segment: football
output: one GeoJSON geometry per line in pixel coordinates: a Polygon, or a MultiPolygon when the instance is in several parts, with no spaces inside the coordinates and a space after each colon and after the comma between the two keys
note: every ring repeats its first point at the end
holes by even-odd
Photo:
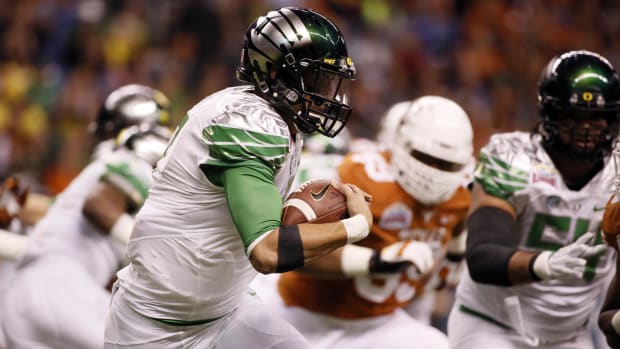
{"type": "Polygon", "coordinates": [[[284,202],[281,223],[284,226],[309,222],[314,223],[328,223],[337,221],[348,217],[348,213],[347,209],[345,196],[330,184],[331,181],[327,179],[313,179],[304,183],[296,190],[290,194],[284,202]]]}

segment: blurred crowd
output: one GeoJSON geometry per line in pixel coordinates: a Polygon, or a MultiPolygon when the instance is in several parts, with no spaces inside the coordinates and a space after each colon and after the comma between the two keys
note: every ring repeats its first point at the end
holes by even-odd
{"type": "Polygon", "coordinates": [[[530,129],[537,121],[536,84],[541,67],[554,55],[567,50],[584,48],[604,54],[616,66],[620,64],[620,3],[606,0],[579,1],[575,0],[311,0],[304,1],[193,0],[0,0],[0,177],[18,173],[39,191],[54,194],[63,189],[88,161],[92,145],[88,130],[90,122],[95,119],[102,100],[112,89],[127,83],[141,83],[161,90],[172,99],[174,121],[182,119],[188,107],[212,92],[236,82],[234,71],[238,63],[245,30],[253,19],[269,9],[288,5],[313,8],[334,21],[344,32],[350,54],[359,70],[352,94],[353,112],[350,130],[357,137],[374,137],[380,117],[391,104],[425,94],[443,95],[459,102],[470,115],[474,125],[477,149],[486,142],[490,133],[516,129],[530,129]]]}

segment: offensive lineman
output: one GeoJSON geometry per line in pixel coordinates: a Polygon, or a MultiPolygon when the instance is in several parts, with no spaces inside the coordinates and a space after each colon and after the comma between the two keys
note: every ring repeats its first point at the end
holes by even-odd
{"type": "Polygon", "coordinates": [[[468,235],[466,250],[467,269],[462,276],[457,289],[457,298],[449,317],[448,330],[451,347],[457,349],[488,347],[501,349],[516,348],[594,348],[588,327],[589,318],[610,278],[615,256],[602,245],[599,230],[602,214],[614,182],[614,171],[609,155],[618,134],[620,103],[620,84],[615,68],[603,57],[588,50],[566,52],[551,59],[541,73],[538,88],[538,99],[541,122],[533,133],[515,132],[494,135],[481,151],[473,191],[472,205],[467,225],[468,235]]]}

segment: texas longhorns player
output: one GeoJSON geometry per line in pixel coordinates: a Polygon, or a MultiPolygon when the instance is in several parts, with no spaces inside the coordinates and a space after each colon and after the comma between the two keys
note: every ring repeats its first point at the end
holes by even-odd
{"type": "Polygon", "coordinates": [[[436,96],[425,96],[414,100],[397,129],[390,152],[366,151],[347,155],[338,170],[341,181],[354,184],[372,196],[371,208],[374,220],[373,229],[368,237],[354,245],[350,244],[304,268],[303,272],[298,271],[282,274],[277,287],[284,303],[283,314],[316,348],[375,348],[379,346],[391,348],[411,347],[413,341],[419,348],[448,348],[447,338],[443,333],[410,317],[401,308],[423,293],[426,284],[434,273],[440,269],[451,244],[458,240],[457,235],[462,229],[470,201],[469,191],[462,185],[473,157],[473,132],[468,116],[460,106],[448,99],[436,96]]]}

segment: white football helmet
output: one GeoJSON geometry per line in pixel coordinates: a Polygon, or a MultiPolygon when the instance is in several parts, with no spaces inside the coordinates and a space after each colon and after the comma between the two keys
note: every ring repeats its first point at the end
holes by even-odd
{"type": "Polygon", "coordinates": [[[433,205],[441,203],[451,198],[459,186],[464,182],[468,166],[473,160],[473,131],[468,115],[458,104],[451,100],[437,96],[423,96],[413,101],[392,137],[393,143],[391,163],[396,179],[400,186],[421,203],[428,205],[433,205]]]}
{"type": "Polygon", "coordinates": [[[379,129],[376,137],[376,141],[390,151],[394,142],[394,135],[401,121],[411,106],[412,101],[408,100],[406,101],[402,101],[395,104],[390,107],[381,118],[379,129]]]}

